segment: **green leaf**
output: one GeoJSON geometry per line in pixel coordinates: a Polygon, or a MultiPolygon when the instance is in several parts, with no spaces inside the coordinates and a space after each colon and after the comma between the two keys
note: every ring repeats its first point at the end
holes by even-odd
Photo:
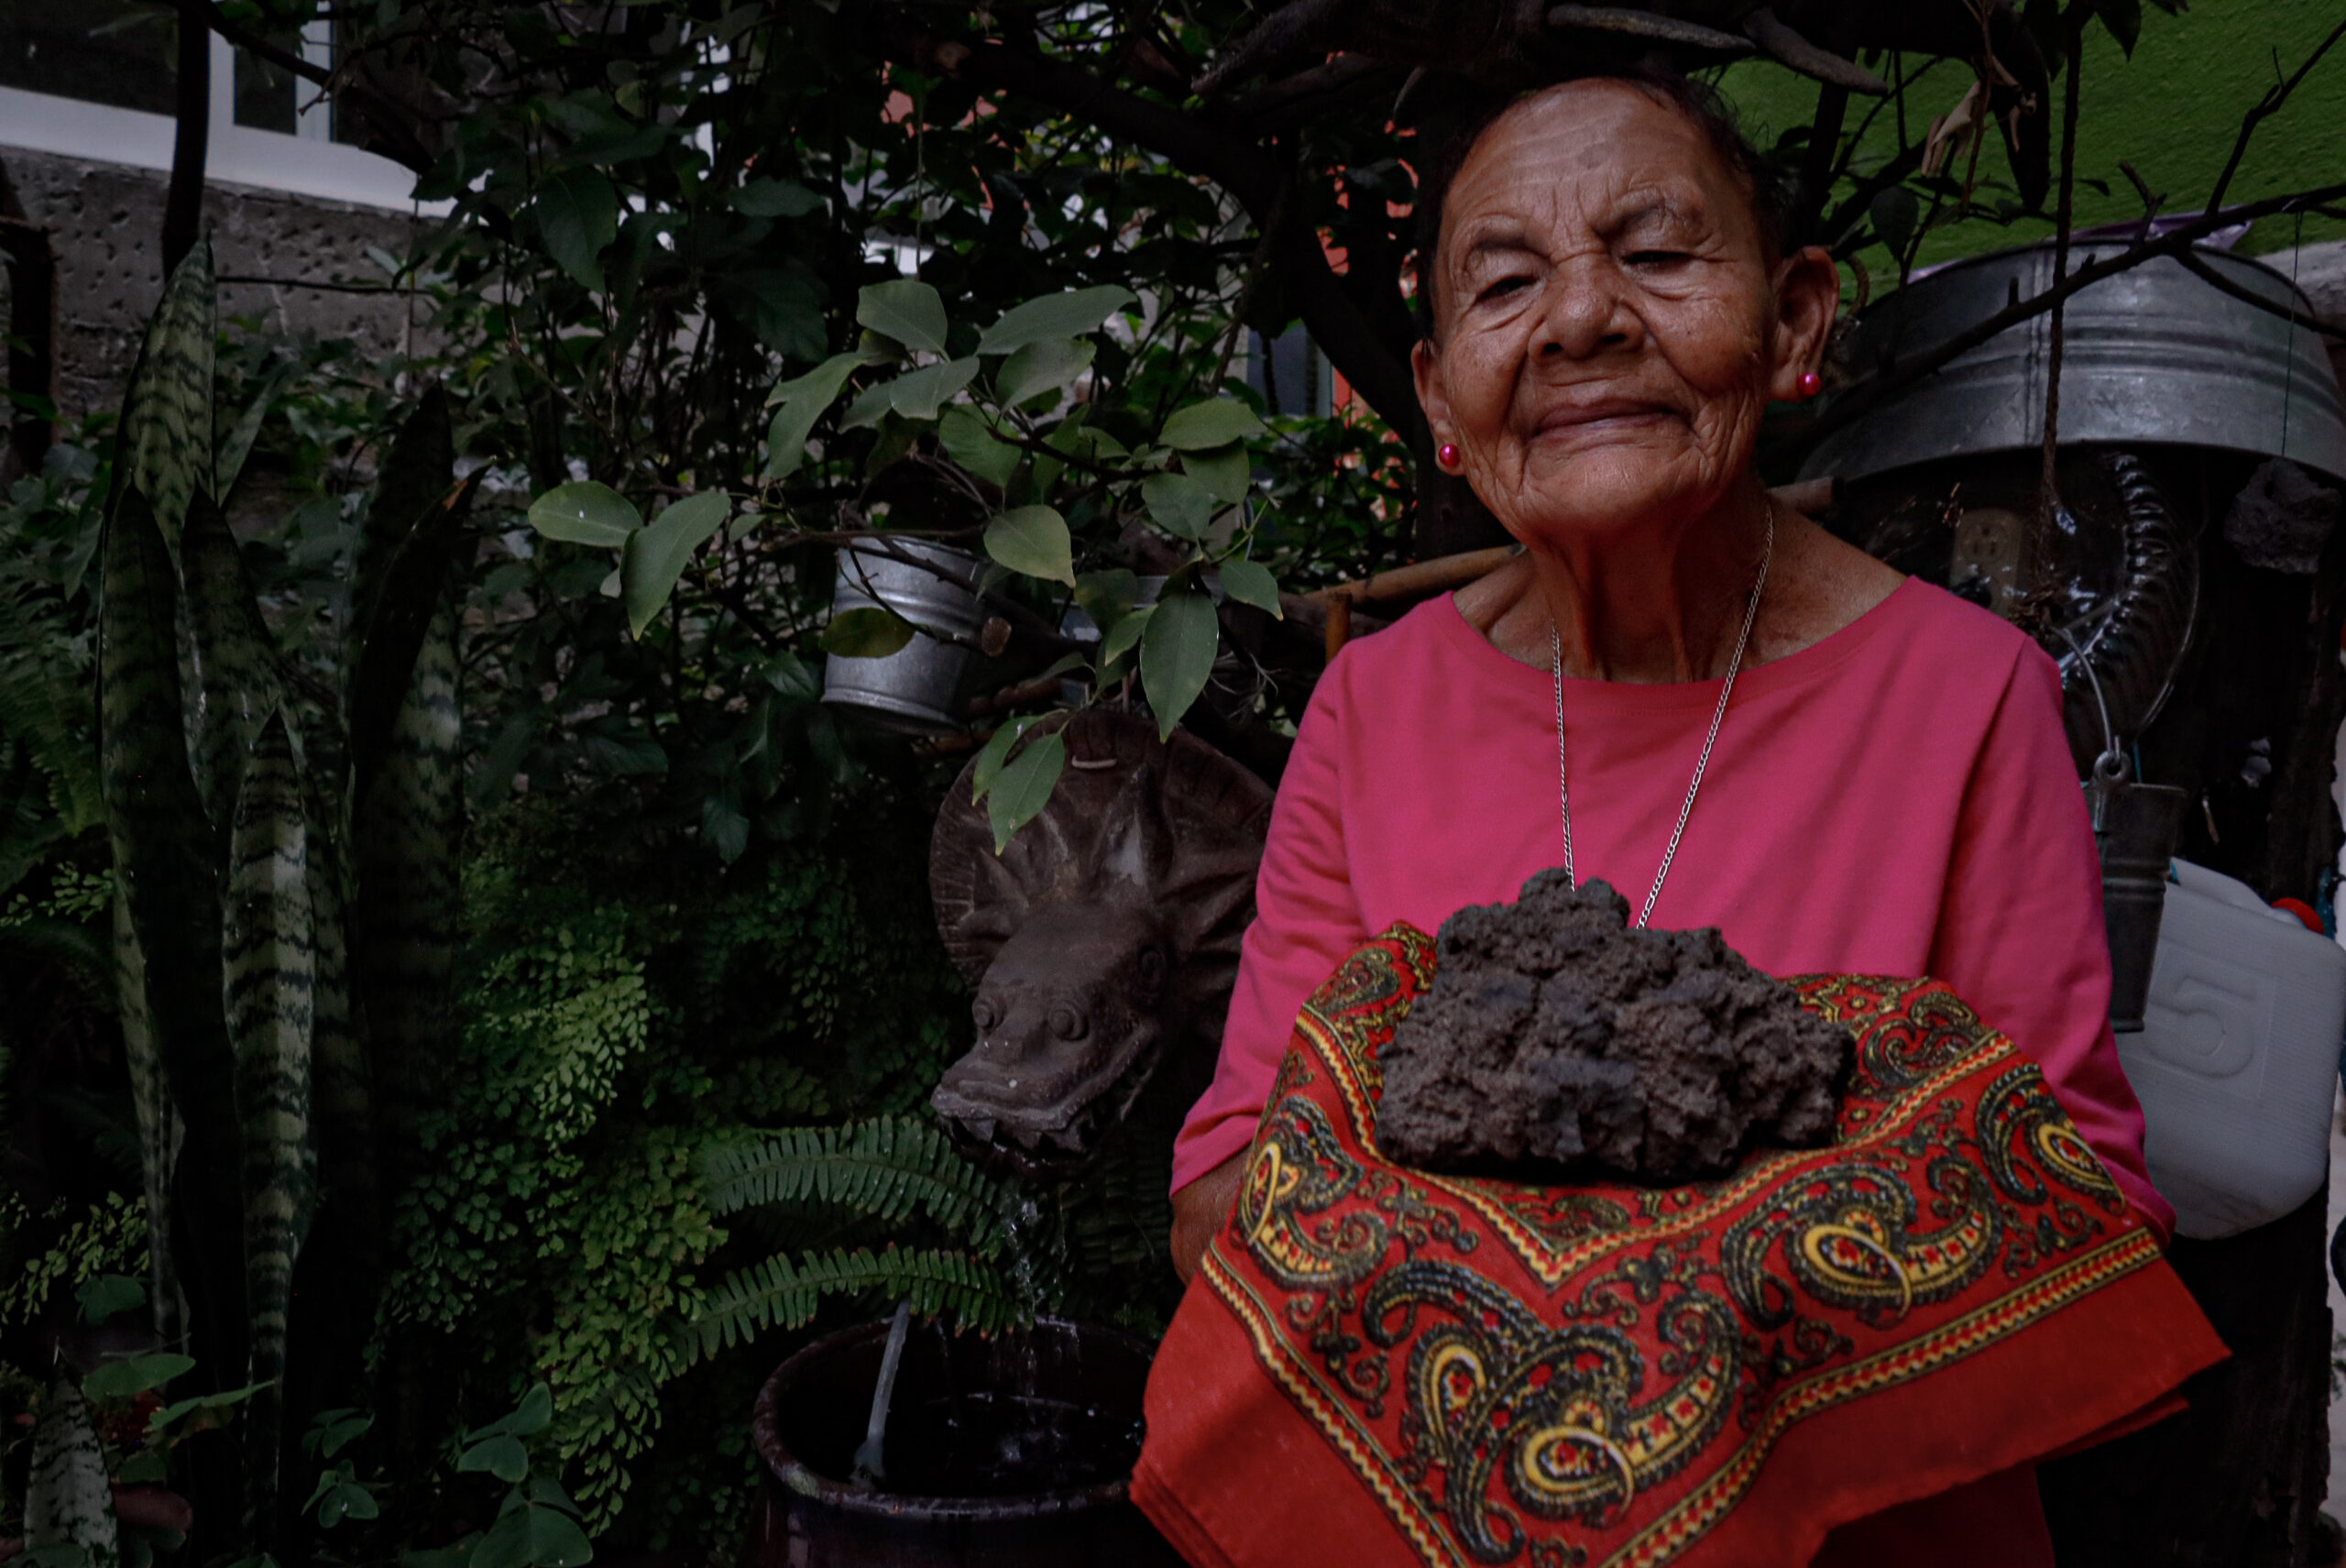
{"type": "Polygon", "coordinates": [[[2124,55],[2131,60],[2140,35],[2143,21],[2140,0],[2095,0],[2094,10],[2119,43],[2124,55]]]}
{"type": "Polygon", "coordinates": [[[1118,619],[1103,634],[1099,653],[1100,664],[1103,669],[1137,645],[1152,616],[1155,606],[1135,608],[1118,619]]]}
{"type": "Polygon", "coordinates": [[[224,499],[232,495],[246,460],[270,410],[284,387],[299,368],[299,361],[288,359],[278,364],[265,378],[234,427],[221,442],[214,464],[213,489],[224,499]]]}
{"type": "Polygon", "coordinates": [[[618,236],[619,194],[608,177],[592,169],[571,168],[551,175],[542,184],[532,210],[548,255],[569,277],[598,293],[606,287],[598,256],[618,236]]]}
{"type": "Polygon", "coordinates": [[[1257,563],[1234,555],[1219,563],[1217,569],[1222,587],[1231,599],[1263,609],[1276,618],[1284,619],[1274,575],[1257,563]]]}
{"type": "Polygon", "coordinates": [[[1200,540],[1220,506],[1213,492],[1197,479],[1186,474],[1156,474],[1141,481],[1142,499],[1151,519],[1168,532],[1189,541],[1200,540]]]}
{"type": "Polygon", "coordinates": [[[986,415],[969,405],[956,404],[943,411],[938,432],[939,444],[950,458],[968,472],[999,488],[1009,485],[1024,455],[1019,448],[997,439],[986,415]]]}
{"type": "Polygon", "coordinates": [[[710,296],[768,347],[793,358],[811,359],[822,354],[826,345],[824,314],[817,283],[810,276],[794,269],[752,268],[715,276],[709,282],[710,296]]]}
{"type": "Polygon", "coordinates": [[[1137,301],[1135,293],[1119,285],[1101,285],[1028,301],[1010,309],[981,335],[977,352],[986,355],[1005,355],[1047,339],[1068,338],[1095,331],[1111,314],[1137,301]]]}
{"type": "Polygon", "coordinates": [[[634,505],[608,486],[594,480],[563,483],[534,499],[527,515],[532,527],[545,538],[598,547],[623,547],[629,536],[641,526],[641,516],[634,505]]]}
{"type": "Polygon", "coordinates": [[[914,351],[944,355],[948,322],[939,294],[932,285],[915,279],[901,279],[863,287],[860,293],[856,317],[858,323],[914,351]]]}
{"type": "Polygon", "coordinates": [[[234,1389],[186,1398],[160,1408],[150,1416],[147,1429],[150,1438],[167,1437],[172,1425],[196,1412],[229,1409],[248,1399],[263,1391],[269,1385],[255,1383],[234,1389]]]}
{"type": "Polygon", "coordinates": [[[1000,773],[1013,746],[1043,716],[1025,716],[1007,719],[995,730],[974,760],[971,772],[973,804],[982,801],[1000,773]]]}
{"type": "Polygon", "coordinates": [[[803,376],[777,384],[766,400],[768,406],[777,408],[768,432],[767,477],[777,479],[787,477],[804,463],[807,439],[816,422],[837,398],[851,372],[864,361],[860,352],[834,356],[803,376]]]}
{"type": "Polygon", "coordinates": [[[1875,231],[1881,243],[1894,254],[1902,255],[1921,216],[1920,202],[1915,192],[1905,185],[1894,185],[1879,192],[1869,204],[1869,210],[1875,231]]]}
{"type": "Polygon", "coordinates": [[[1207,685],[1219,646],[1219,625],[1213,603],[1201,590],[1171,591],[1170,585],[1149,617],[1140,642],[1140,667],[1143,688],[1157,718],[1161,739],[1167,739],[1207,685]]]}
{"type": "Polygon", "coordinates": [[[891,403],[895,412],[910,420],[924,421],[937,419],[939,408],[959,394],[975,376],[979,362],[974,356],[925,367],[900,376],[888,384],[891,403]]]}
{"type": "Polygon", "coordinates": [[[146,1287],[137,1279],[116,1274],[101,1274],[83,1282],[74,1292],[83,1323],[96,1326],[123,1312],[134,1310],[146,1302],[146,1287]]]}
{"type": "Polygon", "coordinates": [[[1157,438],[1160,444],[1182,452],[1207,450],[1254,438],[1265,433],[1265,427],[1247,407],[1234,399],[1222,397],[1180,408],[1168,417],[1157,438]]]}
{"type": "Polygon", "coordinates": [[[680,576],[695,551],[723,526],[731,513],[731,498],[722,490],[700,492],[672,504],[647,526],[630,534],[624,543],[621,565],[621,592],[632,635],[639,637],[666,604],[680,576]]]}
{"type": "Polygon", "coordinates": [[[1000,513],[987,522],[983,536],[984,547],[992,560],[1028,576],[1075,586],[1070,538],[1067,523],[1057,510],[1047,506],[1028,506],[1000,513]]]}
{"type": "Polygon", "coordinates": [[[504,1513],[473,1550],[467,1568],[575,1568],[592,1560],[593,1548],[576,1521],[559,1508],[527,1502],[504,1513]]]}
{"type": "Polygon", "coordinates": [[[124,1399],[159,1388],[195,1366],[193,1358],[171,1353],[156,1352],[103,1363],[82,1380],[82,1392],[92,1399],[124,1399]]]}
{"type": "Polygon", "coordinates": [[[507,1432],[497,1432],[466,1450],[459,1458],[457,1469],[461,1472],[475,1473],[486,1472],[507,1483],[518,1483],[530,1470],[530,1461],[526,1449],[518,1438],[507,1432]]]}
{"type": "Polygon", "coordinates": [[[851,400],[839,421],[839,431],[846,432],[875,425],[892,411],[893,394],[893,382],[880,382],[866,388],[851,400]]]}
{"type": "Polygon", "coordinates": [[[356,1408],[340,1408],[320,1411],[314,1419],[312,1428],[301,1439],[302,1449],[322,1458],[330,1458],[372,1428],[375,1420],[371,1414],[356,1408]]]}
{"type": "Polygon", "coordinates": [[[745,216],[765,218],[795,218],[815,211],[823,206],[823,198],[796,181],[763,178],[751,180],[728,195],[726,204],[745,216]]]}
{"type": "Polygon", "coordinates": [[[1019,348],[1002,364],[995,376],[996,395],[1003,403],[1014,407],[1048,393],[1056,397],[1090,367],[1097,354],[1097,345],[1088,339],[1048,339],[1019,348]]]}
{"type": "Polygon", "coordinates": [[[553,1422],[554,1404],[549,1384],[540,1382],[530,1388],[515,1410],[497,1424],[499,1430],[519,1436],[532,1436],[543,1431],[553,1422]]]}
{"type": "Polygon", "coordinates": [[[1016,830],[1044,810],[1066,764],[1066,748],[1063,735],[1056,730],[1030,742],[1003,766],[984,797],[997,855],[1001,854],[1016,830]]]}
{"type": "Polygon", "coordinates": [[[903,650],[916,632],[912,623],[883,607],[863,607],[835,613],[823,633],[819,643],[826,652],[838,657],[872,658],[888,657],[903,650]]]}
{"type": "Polygon", "coordinates": [[[787,703],[798,705],[818,701],[822,693],[822,678],[804,662],[787,651],[778,651],[767,660],[761,672],[763,678],[787,703]]]}
{"type": "Polygon", "coordinates": [[[1249,455],[1244,444],[1235,443],[1224,447],[1184,455],[1182,471],[1200,484],[1220,501],[1234,505],[1245,500],[1253,485],[1249,455]]]}

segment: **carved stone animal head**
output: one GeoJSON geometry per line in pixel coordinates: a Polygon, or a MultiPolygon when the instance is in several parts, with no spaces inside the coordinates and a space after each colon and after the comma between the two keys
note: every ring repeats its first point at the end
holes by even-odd
{"type": "Polygon", "coordinates": [[[1259,778],[1183,730],[1163,743],[1147,719],[1090,709],[1044,721],[1036,732],[1061,731],[1069,762],[1048,805],[997,857],[983,806],[972,806],[968,772],[948,795],[932,836],[931,880],[941,932],[951,958],[975,986],[976,1046],[943,1075],[932,1104],[972,1153],[1025,1174],[1068,1175],[1084,1168],[1154,1086],[1162,1099],[1193,1092],[1210,1068],[1234,976],[1273,794],[1259,778]]]}

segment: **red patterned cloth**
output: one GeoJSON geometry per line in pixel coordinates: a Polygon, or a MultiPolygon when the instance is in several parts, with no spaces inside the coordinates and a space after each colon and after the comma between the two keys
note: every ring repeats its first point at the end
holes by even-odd
{"type": "Polygon", "coordinates": [[[1404,924],[1354,952],[1304,1008],[1254,1142],[1232,1221],[1211,1242],[1152,1369],[1135,1499],[1191,1563],[1235,1568],[1527,1563],[1531,1568],[1764,1568],[1807,1563],[1831,1527],[2095,1441],[2163,1414],[2181,1380],[2225,1354],[2158,1247],[2025,1058],[1938,982],[1839,975],[1793,980],[1804,1005],[1851,1028],[1858,1050],[1833,1146],[1754,1156],[1729,1179],[1666,1190],[1616,1183],[1542,1187],[1405,1170],[1375,1152],[1377,1052],[1434,972],[1434,940],[1404,924]]]}

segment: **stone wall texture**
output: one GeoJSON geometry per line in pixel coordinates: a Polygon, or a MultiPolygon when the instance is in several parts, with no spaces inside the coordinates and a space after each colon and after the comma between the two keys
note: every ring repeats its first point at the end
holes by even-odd
{"type": "MultiPolygon", "coordinates": [[[[115,406],[135,358],[144,323],[161,291],[160,232],[167,178],[159,172],[0,147],[0,159],[30,223],[48,231],[58,263],[57,401],[67,419],[115,406]]],[[[368,355],[390,355],[406,347],[411,332],[408,302],[304,286],[323,282],[379,283],[384,274],[366,255],[367,246],[404,256],[417,225],[404,214],[239,186],[214,184],[206,192],[203,217],[222,276],[270,280],[222,287],[221,318],[253,317],[264,331],[351,338],[368,355]]]]}

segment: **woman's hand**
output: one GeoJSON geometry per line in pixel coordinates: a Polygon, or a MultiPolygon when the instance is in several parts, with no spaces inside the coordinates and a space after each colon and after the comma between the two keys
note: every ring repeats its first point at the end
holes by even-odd
{"type": "Polygon", "coordinates": [[[1243,1152],[1172,1194],[1173,1218],[1170,1243],[1171,1258],[1178,1278],[1186,1285],[1194,1275],[1207,1243],[1229,1216],[1240,1186],[1245,1157],[1243,1152]]]}

